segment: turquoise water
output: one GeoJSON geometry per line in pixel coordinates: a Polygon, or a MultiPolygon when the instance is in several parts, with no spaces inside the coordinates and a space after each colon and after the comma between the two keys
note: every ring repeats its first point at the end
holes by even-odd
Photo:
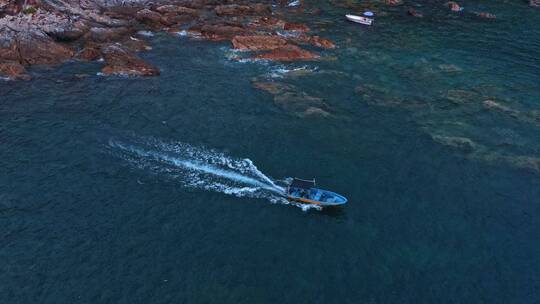
{"type": "Polygon", "coordinates": [[[537,241],[540,230],[540,173],[534,165],[540,156],[539,127],[540,14],[520,2],[465,2],[466,10],[486,10],[497,14],[497,21],[480,21],[469,14],[451,15],[437,5],[423,8],[425,19],[406,17],[401,7],[379,10],[375,28],[363,28],[346,22],[340,17],[351,10],[333,7],[330,3],[318,4],[324,11],[318,17],[298,17],[322,36],[332,38],[340,48],[323,52],[323,61],[302,63],[238,62],[228,43],[214,43],[161,34],[147,39],[154,49],[141,55],[162,70],[161,77],[145,79],[97,76],[101,63],[67,63],[58,68],[37,67],[31,70],[34,80],[27,82],[0,82],[2,95],[0,105],[0,303],[520,303],[537,303],[540,299],[540,248],[537,241]],[[319,186],[346,195],[350,201],[345,208],[324,210],[286,204],[275,191],[284,180],[293,176],[316,178],[319,186]],[[254,87],[254,82],[273,83],[276,96],[254,87]],[[307,113],[310,106],[324,110],[307,113]]]}

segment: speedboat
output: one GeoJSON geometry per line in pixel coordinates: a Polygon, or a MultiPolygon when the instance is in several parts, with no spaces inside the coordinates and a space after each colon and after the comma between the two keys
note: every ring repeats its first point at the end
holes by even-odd
{"type": "Polygon", "coordinates": [[[348,20],[353,22],[362,24],[367,25],[372,25],[374,20],[374,19],[366,17],[354,15],[348,14],[345,15],[345,16],[348,20]]]}
{"type": "Polygon", "coordinates": [[[322,206],[322,207],[343,205],[343,204],[347,203],[347,199],[343,196],[333,192],[316,188],[315,180],[306,180],[302,179],[294,178],[291,182],[287,187],[286,196],[288,200],[297,202],[305,204],[312,204],[322,206]]]}

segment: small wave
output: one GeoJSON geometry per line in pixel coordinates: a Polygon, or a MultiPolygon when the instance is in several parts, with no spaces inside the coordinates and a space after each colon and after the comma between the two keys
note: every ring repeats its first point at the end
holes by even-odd
{"type": "Polygon", "coordinates": [[[179,37],[186,37],[194,39],[202,39],[202,35],[199,33],[192,31],[185,30],[181,30],[173,33],[179,37]]]}
{"type": "Polygon", "coordinates": [[[221,47],[220,50],[223,51],[225,57],[228,62],[245,64],[248,63],[254,63],[264,65],[269,65],[271,61],[267,59],[256,58],[248,57],[243,57],[245,56],[249,56],[250,52],[248,51],[230,48],[231,47],[221,47]]]}
{"type": "Polygon", "coordinates": [[[295,68],[287,68],[284,66],[279,66],[272,69],[271,69],[268,75],[271,78],[285,78],[283,77],[289,74],[293,75],[295,74],[302,75],[300,74],[315,72],[317,69],[317,67],[313,68],[311,68],[307,66],[303,66],[295,68]]]}
{"type": "Polygon", "coordinates": [[[302,3],[298,0],[288,3],[289,8],[290,7],[294,7],[302,5],[300,4],[302,3]]]}
{"type": "Polygon", "coordinates": [[[320,206],[299,204],[289,201],[283,196],[285,189],[258,169],[250,159],[235,158],[218,151],[194,146],[179,142],[165,142],[150,138],[138,138],[127,141],[122,141],[114,139],[109,140],[108,147],[110,153],[122,159],[134,167],[154,173],[174,180],[185,187],[222,193],[239,197],[245,197],[265,199],[272,203],[292,205],[300,208],[305,211],[312,209],[320,210],[320,206]]]}
{"type": "Polygon", "coordinates": [[[139,31],[136,33],[142,36],[148,37],[152,37],[156,34],[152,33],[154,32],[148,31],[140,30],[142,31],[139,31]]]}

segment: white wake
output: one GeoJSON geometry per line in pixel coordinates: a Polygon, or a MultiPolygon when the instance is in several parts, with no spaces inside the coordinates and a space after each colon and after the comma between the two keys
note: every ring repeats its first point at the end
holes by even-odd
{"type": "MultiPolygon", "coordinates": [[[[235,158],[218,151],[194,146],[179,142],[165,142],[150,138],[139,138],[126,141],[111,139],[108,143],[111,153],[137,168],[149,171],[158,175],[173,179],[185,187],[200,189],[222,193],[239,197],[248,197],[265,199],[273,203],[292,204],[282,196],[286,190],[278,185],[274,181],[259,170],[250,159],[235,158]]],[[[313,206],[291,203],[305,210],[318,206],[313,206]]]]}

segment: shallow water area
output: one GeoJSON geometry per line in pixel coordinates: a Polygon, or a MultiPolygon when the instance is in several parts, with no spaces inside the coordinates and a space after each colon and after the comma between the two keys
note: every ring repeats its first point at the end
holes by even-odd
{"type": "Polygon", "coordinates": [[[206,41],[184,35],[140,33],[153,49],[140,55],[162,71],[156,78],[97,76],[103,64],[70,62],[58,67],[32,67],[33,81],[0,81],[0,240],[0,303],[349,303],[534,303],[539,301],[540,249],[537,240],[540,229],[540,88],[538,84],[540,53],[540,12],[515,1],[480,1],[464,3],[465,11],[454,15],[438,4],[406,3],[425,13],[421,20],[406,15],[406,7],[388,7],[379,2],[347,1],[348,9],[331,2],[303,1],[307,9],[321,8],[320,15],[294,14],[290,18],[305,23],[316,33],[337,43],[335,50],[316,50],[323,57],[320,61],[284,63],[244,60],[249,54],[232,51],[230,43],[206,41]],[[319,187],[345,195],[350,201],[342,208],[320,210],[283,201],[277,190],[287,177],[316,178],[319,187]],[[376,13],[376,23],[370,28],[347,22],[343,15],[368,8],[376,13]],[[476,18],[472,11],[488,11],[497,15],[496,21],[476,18]]]}

